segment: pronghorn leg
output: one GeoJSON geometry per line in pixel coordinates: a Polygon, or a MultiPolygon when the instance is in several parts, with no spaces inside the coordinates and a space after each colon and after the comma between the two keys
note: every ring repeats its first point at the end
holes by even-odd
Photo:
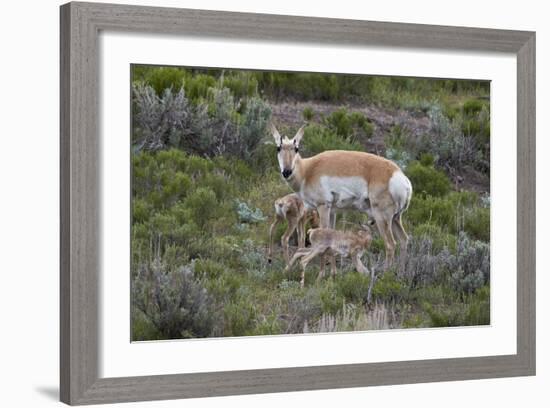
{"type": "Polygon", "coordinates": [[[268,262],[271,263],[272,261],[273,238],[273,233],[276,226],[281,222],[282,222],[282,218],[278,216],[276,216],[273,222],[270,227],[269,234],[269,239],[268,258],[268,262]]]}
{"type": "Polygon", "coordinates": [[[395,241],[393,236],[391,224],[392,220],[391,216],[389,219],[382,214],[375,212],[374,214],[377,227],[381,236],[384,239],[386,252],[385,263],[385,268],[387,269],[392,265],[394,256],[395,248],[395,241]]]}
{"type": "Polygon", "coordinates": [[[401,261],[405,260],[407,252],[408,240],[409,240],[408,236],[403,227],[402,223],[401,214],[399,213],[393,217],[392,224],[392,229],[394,237],[399,241],[400,251],[399,257],[401,261]]]}
{"type": "Polygon", "coordinates": [[[292,266],[298,259],[307,255],[311,252],[309,248],[301,248],[296,251],[291,259],[287,265],[285,269],[285,271],[289,271],[292,266]]]}
{"type": "Polygon", "coordinates": [[[290,237],[296,229],[298,222],[297,220],[293,218],[289,218],[288,221],[288,226],[281,239],[281,244],[283,248],[285,261],[288,265],[289,259],[290,261],[289,250],[289,241],[290,237]]]}
{"type": "Polygon", "coordinates": [[[331,209],[329,205],[325,204],[320,204],[317,208],[320,220],[320,227],[323,228],[330,228],[331,224],[330,222],[331,218],[331,209]]]}
{"type": "MultiPolygon", "coordinates": [[[[331,267],[331,275],[334,279],[336,276],[336,256],[333,254],[329,254],[329,256],[331,267]]],[[[332,210],[330,213],[330,225],[332,229],[336,229],[336,210],[332,210]]]]}

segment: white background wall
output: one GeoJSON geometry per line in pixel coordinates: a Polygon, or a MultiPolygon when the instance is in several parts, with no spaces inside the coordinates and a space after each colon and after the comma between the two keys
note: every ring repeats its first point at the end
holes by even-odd
{"type": "MultiPolygon", "coordinates": [[[[0,81],[0,179],[3,186],[0,202],[0,278],[0,375],[3,381],[0,402],[2,406],[25,406],[40,407],[58,404],[58,283],[58,232],[58,201],[59,33],[59,0],[5,2],[2,7],[0,81]]],[[[434,1],[396,1],[364,2],[341,0],[333,2],[280,0],[268,2],[208,0],[150,1],[127,0],[138,4],[374,20],[528,30],[537,31],[537,60],[538,208],[544,210],[549,194],[543,190],[547,183],[544,153],[549,147],[549,126],[544,117],[550,106],[548,101],[550,62],[550,29],[544,2],[531,0],[487,2],[464,0],[450,2],[434,1]]],[[[537,233],[538,258],[537,293],[537,355],[538,373],[536,377],[336,390],[191,400],[184,401],[188,407],[216,407],[220,405],[246,407],[314,404],[319,407],[347,404],[382,406],[432,407],[519,406],[548,407],[548,385],[550,381],[550,361],[548,349],[550,329],[544,312],[550,309],[550,299],[543,290],[550,284],[548,276],[549,262],[544,257],[546,240],[543,232],[549,225],[547,213],[539,210],[537,233]]],[[[144,407],[181,406],[182,400],[123,405],[144,407]]]]}

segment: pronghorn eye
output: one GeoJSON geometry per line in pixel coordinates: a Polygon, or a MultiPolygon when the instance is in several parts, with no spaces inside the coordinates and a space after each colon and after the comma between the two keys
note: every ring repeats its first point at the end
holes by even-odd
{"type": "Polygon", "coordinates": [[[295,146],[295,151],[297,154],[299,150],[298,146],[295,146]]]}
{"type": "Polygon", "coordinates": [[[277,147],[277,152],[280,152],[281,151],[281,147],[279,144],[277,147]]]}

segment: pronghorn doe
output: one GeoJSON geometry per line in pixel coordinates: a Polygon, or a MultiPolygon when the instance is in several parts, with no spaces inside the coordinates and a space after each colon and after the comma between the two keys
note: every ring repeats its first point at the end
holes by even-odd
{"type": "MultiPolygon", "coordinates": [[[[372,235],[367,225],[361,225],[361,229],[355,232],[349,231],[341,231],[328,228],[316,228],[308,230],[309,239],[311,243],[311,247],[298,249],[287,266],[287,271],[300,257],[302,269],[300,282],[302,287],[304,286],[305,276],[305,269],[307,265],[314,257],[328,253],[332,255],[339,255],[351,258],[356,270],[360,273],[365,274],[369,273],[368,269],[361,261],[361,257],[370,245],[372,241],[372,235]]],[[[324,275],[324,262],[322,262],[320,271],[317,280],[320,280],[324,275]]],[[[333,263],[331,269],[332,276],[336,277],[336,269],[333,263]]]]}
{"type": "Polygon", "coordinates": [[[297,230],[297,236],[298,248],[305,248],[305,228],[308,220],[313,227],[319,226],[319,218],[316,210],[312,209],[306,209],[300,197],[294,192],[276,200],[274,204],[275,210],[275,218],[270,227],[269,236],[268,263],[272,262],[273,234],[275,228],[280,222],[287,221],[287,228],[281,238],[281,245],[283,249],[285,262],[288,264],[290,258],[289,253],[289,238],[297,230]]]}
{"type": "Polygon", "coordinates": [[[408,237],[402,225],[401,215],[408,207],[412,194],[412,187],[409,180],[395,163],[382,157],[369,153],[353,151],[326,151],[309,158],[302,158],[299,153],[300,143],[304,133],[304,127],[300,128],[292,140],[280,135],[275,126],[271,125],[271,130],[277,146],[278,158],[281,174],[290,187],[297,193],[307,206],[318,209],[321,226],[325,228],[334,227],[332,220],[335,209],[357,210],[368,214],[369,218],[373,219],[385,243],[386,255],[385,264],[388,268],[393,262],[396,244],[395,237],[399,241],[402,257],[405,255],[408,237]]]}

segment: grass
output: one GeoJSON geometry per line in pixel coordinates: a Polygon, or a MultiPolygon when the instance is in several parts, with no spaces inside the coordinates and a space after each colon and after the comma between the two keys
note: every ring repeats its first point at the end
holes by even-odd
{"type": "MultiPolygon", "coordinates": [[[[480,205],[475,194],[450,192],[438,197],[416,195],[405,218],[408,229],[416,239],[430,239],[430,248],[411,246],[411,258],[433,256],[425,264],[437,266],[438,270],[420,270],[414,265],[416,277],[409,276],[407,271],[393,270],[379,275],[373,287],[372,296],[379,310],[374,315],[366,301],[371,277],[358,274],[347,260],[338,263],[339,273],[335,279],[328,277],[316,283],[320,263],[313,261],[307,271],[305,291],[299,288],[299,269],[286,273],[278,244],[273,265],[266,260],[267,234],[274,200],[289,192],[277,173],[255,174],[238,159],[208,160],[175,150],[152,153],[143,152],[134,156],[134,166],[140,166],[134,173],[134,200],[132,242],[132,270],[136,287],[133,292],[133,339],[148,339],[202,336],[235,336],[344,330],[362,330],[384,327],[428,327],[449,324],[487,324],[486,305],[468,292],[474,272],[468,271],[459,276],[445,266],[457,261],[458,233],[466,228],[473,237],[488,228],[488,224],[479,223],[479,211],[489,211],[480,205]],[[207,296],[194,295],[186,301],[192,313],[207,314],[213,318],[205,325],[197,326],[196,319],[180,317],[165,304],[154,302],[155,294],[172,293],[167,286],[177,282],[183,264],[193,282],[188,287],[207,296]],[[471,212],[465,219],[470,221],[459,224],[462,216],[471,212]],[[164,319],[175,320],[166,329],[164,319]],[[174,188],[174,184],[187,186],[182,190],[174,188]],[[223,188],[219,188],[219,179],[223,180],[223,188]],[[178,323],[187,327],[177,329],[178,323]]],[[[383,253],[383,242],[377,237],[365,262],[371,266],[377,263],[377,254],[383,253]]],[[[281,225],[275,237],[277,243],[285,227],[281,225]]],[[[348,220],[360,214],[346,214],[348,220]]],[[[468,241],[465,246],[470,249],[473,244],[468,241]]],[[[481,285],[489,278],[482,276],[481,285]]]]}

